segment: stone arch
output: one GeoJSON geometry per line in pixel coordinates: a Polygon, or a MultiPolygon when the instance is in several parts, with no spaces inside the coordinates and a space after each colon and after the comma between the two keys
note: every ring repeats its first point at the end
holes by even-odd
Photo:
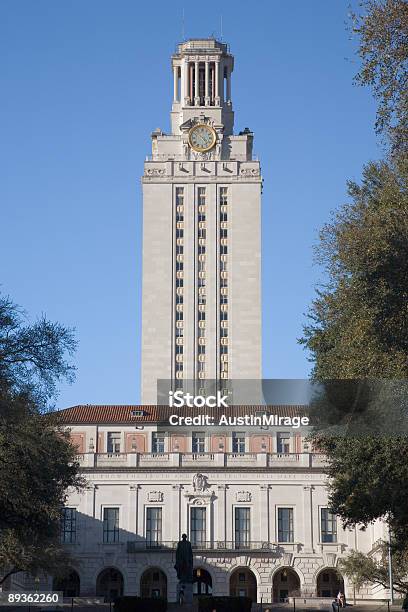
{"type": "Polygon", "coordinates": [[[102,569],[98,574],[96,581],[96,596],[103,597],[107,601],[111,601],[117,597],[123,596],[124,590],[124,577],[122,572],[114,566],[109,566],[102,569]]]}
{"type": "Polygon", "coordinates": [[[166,573],[160,566],[150,566],[144,570],[140,577],[140,593],[141,597],[156,598],[160,598],[167,599],[167,592],[168,578],[166,573]]]}
{"type": "Polygon", "coordinates": [[[193,595],[195,596],[212,595],[213,587],[213,580],[212,576],[208,570],[200,564],[193,571],[193,595]]]}
{"type": "Polygon", "coordinates": [[[62,576],[57,576],[53,577],[52,586],[52,591],[59,591],[63,592],[63,597],[79,597],[80,593],[80,577],[78,572],[74,568],[69,568],[66,574],[62,576]]]}
{"type": "Polygon", "coordinates": [[[315,576],[316,592],[317,597],[326,597],[335,598],[339,592],[345,593],[344,586],[344,578],[336,568],[330,567],[319,569],[315,576]]]}
{"type": "Polygon", "coordinates": [[[231,596],[245,596],[250,598],[255,604],[257,601],[257,595],[259,580],[256,575],[253,568],[246,565],[242,565],[234,568],[229,575],[229,590],[231,596]]]}
{"type": "Polygon", "coordinates": [[[300,575],[292,567],[280,566],[273,574],[272,582],[273,596],[273,602],[286,602],[289,597],[296,597],[300,595],[300,575]]]}

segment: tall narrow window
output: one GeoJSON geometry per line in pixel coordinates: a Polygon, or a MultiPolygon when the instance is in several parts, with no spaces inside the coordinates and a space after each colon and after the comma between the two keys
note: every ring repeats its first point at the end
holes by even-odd
{"type": "Polygon", "coordinates": [[[220,187],[219,194],[219,282],[220,292],[219,301],[220,307],[219,311],[220,343],[219,352],[220,356],[219,367],[220,379],[228,379],[228,351],[227,347],[228,327],[228,211],[228,187],[220,187]]]}
{"type": "Polygon", "coordinates": [[[206,508],[193,507],[191,508],[190,523],[190,538],[192,546],[197,548],[205,545],[206,539],[206,508]]]}
{"type": "Polygon", "coordinates": [[[146,510],[146,543],[147,547],[151,548],[156,547],[160,545],[162,541],[162,508],[148,507],[146,510]]]}
{"type": "Polygon", "coordinates": [[[245,453],[245,434],[243,433],[237,432],[233,432],[232,437],[232,451],[235,453],[245,453]]]}
{"type": "MultiPolygon", "coordinates": [[[[174,336],[176,340],[174,344],[174,368],[175,388],[182,388],[183,369],[183,349],[184,303],[184,219],[184,187],[176,187],[175,192],[175,234],[176,240],[174,269],[175,279],[175,296],[174,300],[175,304],[175,329],[174,336]]],[[[162,451],[152,451],[155,452],[164,452],[162,451]]]]}
{"type": "Polygon", "coordinates": [[[121,433],[119,432],[108,432],[107,437],[107,452],[110,453],[120,453],[121,448],[120,450],[121,433]]]}
{"type": "Polygon", "coordinates": [[[75,543],[76,539],[76,509],[67,507],[62,509],[61,516],[61,542],[68,544],[75,543]]]}
{"type": "Polygon", "coordinates": [[[278,508],[278,542],[283,543],[290,543],[294,541],[293,516],[293,508],[278,508]]]}
{"type": "Polygon", "coordinates": [[[104,543],[113,543],[119,541],[119,508],[103,508],[103,539],[104,543]]]}
{"type": "Polygon", "coordinates": [[[197,316],[197,338],[198,340],[196,350],[196,366],[197,378],[201,379],[205,379],[205,331],[206,309],[206,219],[207,212],[206,203],[206,187],[197,187],[197,210],[196,214],[197,228],[197,261],[196,265],[197,273],[197,304],[196,308],[197,316]]]}
{"type": "Polygon", "coordinates": [[[152,452],[155,453],[164,453],[165,451],[165,440],[164,436],[165,435],[160,432],[153,432],[152,435],[152,452]]]}
{"type": "Polygon", "coordinates": [[[324,543],[333,543],[337,542],[337,522],[336,515],[331,512],[328,508],[321,508],[321,541],[324,543]]]}
{"type": "Polygon", "coordinates": [[[204,453],[205,451],[205,436],[203,432],[193,432],[192,437],[192,452],[195,453],[204,453]]]}
{"type": "Polygon", "coordinates": [[[288,454],[290,451],[290,434],[288,433],[278,433],[277,436],[277,453],[282,454],[288,454]]]}
{"type": "Polygon", "coordinates": [[[248,548],[250,545],[250,508],[242,507],[235,507],[235,547],[240,549],[244,548],[248,548]]]}

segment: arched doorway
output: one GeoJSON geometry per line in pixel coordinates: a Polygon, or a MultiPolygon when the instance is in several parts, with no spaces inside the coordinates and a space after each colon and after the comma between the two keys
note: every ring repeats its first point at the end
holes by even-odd
{"type": "Polygon", "coordinates": [[[165,573],[160,568],[152,567],[154,568],[149,568],[142,574],[140,582],[140,592],[142,597],[167,599],[167,578],[165,573]]]}
{"type": "Polygon", "coordinates": [[[114,599],[123,595],[123,583],[124,585],[123,577],[120,571],[114,568],[105,568],[98,576],[96,584],[96,596],[103,597],[107,601],[113,601],[114,599]]]}
{"type": "Polygon", "coordinates": [[[243,567],[241,568],[237,568],[232,574],[230,578],[230,596],[238,596],[249,597],[255,604],[257,601],[257,583],[256,578],[252,571],[247,568],[243,567]]]}
{"type": "Polygon", "coordinates": [[[336,570],[332,568],[328,568],[323,570],[318,574],[316,588],[318,597],[326,597],[335,598],[340,591],[344,594],[344,581],[340,573],[336,570]]]}
{"type": "Polygon", "coordinates": [[[212,580],[211,576],[208,571],[202,568],[195,568],[193,575],[193,595],[199,596],[202,595],[212,595],[212,580]]]}
{"type": "Polygon", "coordinates": [[[275,575],[273,579],[273,598],[274,602],[282,603],[287,601],[289,597],[300,596],[300,581],[298,575],[293,569],[285,567],[279,570],[275,575]]]}
{"type": "Polygon", "coordinates": [[[75,570],[70,570],[68,574],[64,576],[58,577],[53,578],[53,591],[59,591],[63,592],[63,597],[79,597],[80,593],[80,578],[78,574],[75,570]]]}

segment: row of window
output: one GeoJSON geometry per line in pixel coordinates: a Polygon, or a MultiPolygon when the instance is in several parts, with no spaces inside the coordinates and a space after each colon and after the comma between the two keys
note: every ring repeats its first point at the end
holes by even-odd
{"type": "MultiPolygon", "coordinates": [[[[228,187],[220,187],[220,228],[219,232],[220,244],[219,257],[220,281],[220,310],[219,314],[220,326],[220,359],[219,370],[221,379],[228,379],[228,283],[228,262],[227,258],[228,252],[228,187]]],[[[233,449],[233,452],[246,452],[233,449]]]]}
{"type": "MultiPolygon", "coordinates": [[[[235,507],[234,512],[234,543],[237,548],[244,548],[250,545],[251,539],[251,507],[235,507]]],[[[145,526],[145,537],[147,546],[154,546],[163,543],[163,511],[162,507],[147,507],[146,511],[145,526]]],[[[207,507],[192,507],[190,511],[190,525],[189,536],[192,546],[198,547],[207,541],[207,507]]],[[[277,542],[282,543],[291,543],[295,542],[294,521],[294,509],[290,507],[282,507],[277,509],[277,542]]],[[[119,542],[119,508],[111,507],[104,507],[103,512],[103,543],[109,543],[119,542]]],[[[327,508],[320,508],[320,529],[321,543],[337,543],[337,523],[336,516],[327,508]]],[[[61,538],[63,543],[75,543],[77,532],[76,508],[63,508],[61,522],[61,538]]]]}
{"type": "MultiPolygon", "coordinates": [[[[232,432],[231,443],[232,453],[243,453],[247,452],[247,438],[245,432],[232,432]]],[[[207,451],[206,444],[206,436],[205,432],[193,431],[191,438],[191,449],[193,453],[203,453],[207,451]]],[[[162,453],[166,452],[166,436],[164,432],[152,432],[151,447],[153,453],[162,453]]],[[[121,453],[121,432],[107,432],[107,453],[121,453]]],[[[282,454],[286,454],[290,452],[290,444],[291,434],[287,432],[278,432],[276,438],[276,443],[277,453],[282,454]]],[[[176,357],[182,354],[183,346],[176,345],[176,357]]],[[[200,344],[198,350],[200,357],[200,349],[203,348],[200,344]]]]}
{"type": "MultiPolygon", "coordinates": [[[[175,352],[175,377],[177,381],[183,377],[183,348],[184,326],[183,322],[184,316],[183,310],[184,298],[184,283],[183,279],[184,259],[184,189],[178,186],[176,189],[176,290],[176,294],[175,299],[176,303],[175,324],[175,335],[176,339],[175,352]]],[[[161,451],[152,451],[156,453],[161,451]]]]}
{"type": "Polygon", "coordinates": [[[197,254],[198,261],[197,262],[199,286],[197,292],[197,333],[198,341],[196,353],[196,364],[197,378],[204,379],[206,370],[205,355],[205,334],[206,304],[206,286],[205,282],[206,278],[205,266],[206,252],[206,191],[205,187],[198,187],[197,195],[198,213],[198,229],[197,240],[200,250],[197,254]]]}

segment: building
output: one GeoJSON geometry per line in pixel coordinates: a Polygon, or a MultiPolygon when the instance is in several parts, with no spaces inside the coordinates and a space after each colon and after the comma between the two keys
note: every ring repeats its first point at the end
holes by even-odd
{"type": "MultiPolygon", "coordinates": [[[[172,59],[174,93],[171,117],[171,135],[156,129],[152,135],[152,155],[145,163],[143,183],[143,269],[142,404],[138,406],[76,406],[60,412],[77,448],[80,466],[90,485],[86,492],[70,494],[61,522],[61,539],[77,560],[66,579],[53,581],[53,587],[71,595],[114,597],[120,593],[176,598],[175,546],[185,531],[194,547],[194,593],[248,595],[255,601],[285,601],[292,596],[333,598],[341,588],[351,597],[352,589],[336,571],[338,560],[353,548],[369,553],[383,534],[383,525],[377,522],[365,531],[343,529],[337,517],[328,511],[324,457],[311,450],[299,429],[282,426],[243,426],[238,422],[229,426],[169,426],[169,417],[175,410],[157,403],[157,379],[167,379],[182,389],[185,380],[196,380],[199,389],[210,378],[227,387],[231,379],[261,379],[260,204],[262,182],[259,162],[252,157],[253,134],[247,128],[234,135],[231,90],[233,59],[226,44],[208,38],[181,43],[172,59]]],[[[260,416],[263,412],[292,417],[304,415],[305,406],[235,406],[224,410],[228,417],[260,416]]],[[[373,599],[384,595],[379,589],[364,589],[358,596],[373,599]]],[[[186,417],[192,412],[182,408],[177,413],[186,417]]]]}
{"type": "Polygon", "coordinates": [[[234,63],[227,45],[212,39],[198,39],[181,43],[172,59],[173,81],[173,101],[171,113],[171,134],[164,134],[159,128],[152,133],[152,154],[145,163],[145,171],[142,179],[143,195],[142,388],[142,404],[157,404],[157,380],[189,380],[262,379],[261,348],[261,178],[259,161],[252,158],[253,135],[247,127],[237,135],[233,133],[234,119],[231,96],[231,75],[234,63]]]}

